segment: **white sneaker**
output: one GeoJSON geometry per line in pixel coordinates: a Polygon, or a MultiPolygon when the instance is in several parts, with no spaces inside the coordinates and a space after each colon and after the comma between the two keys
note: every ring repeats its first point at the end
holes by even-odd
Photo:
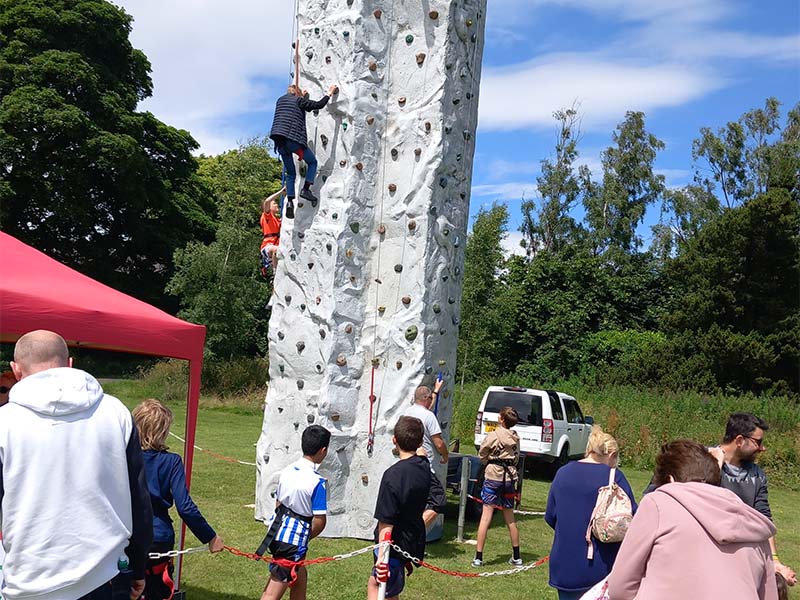
{"type": "Polygon", "coordinates": [[[476,558],[475,558],[471,563],[473,567],[479,567],[483,566],[483,560],[476,558]]]}
{"type": "Polygon", "coordinates": [[[509,564],[515,566],[522,566],[523,562],[521,558],[516,559],[512,557],[508,561],[509,564]]]}

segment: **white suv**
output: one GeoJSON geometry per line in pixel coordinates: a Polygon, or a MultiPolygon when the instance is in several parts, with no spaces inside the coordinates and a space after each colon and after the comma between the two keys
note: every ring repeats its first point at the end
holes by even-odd
{"type": "Polygon", "coordinates": [[[497,428],[500,409],[508,405],[516,410],[520,420],[514,428],[520,439],[520,452],[529,458],[562,466],[572,457],[583,457],[593,421],[592,417],[584,417],[575,398],[560,392],[514,387],[490,386],[485,393],[476,416],[474,443],[477,450],[487,434],[497,428]]]}

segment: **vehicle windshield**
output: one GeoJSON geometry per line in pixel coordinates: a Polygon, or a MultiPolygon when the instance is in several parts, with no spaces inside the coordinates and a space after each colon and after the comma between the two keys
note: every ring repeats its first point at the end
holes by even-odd
{"type": "Polygon", "coordinates": [[[484,412],[490,412],[499,413],[502,408],[509,406],[513,408],[517,411],[519,418],[518,424],[525,425],[531,425],[542,426],[542,412],[541,410],[542,400],[541,396],[518,392],[498,391],[491,391],[488,396],[484,408],[484,412]]]}

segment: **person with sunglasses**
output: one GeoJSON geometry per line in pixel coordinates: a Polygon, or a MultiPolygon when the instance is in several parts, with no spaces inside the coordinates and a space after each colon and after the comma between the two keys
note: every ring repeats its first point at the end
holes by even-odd
{"type": "MultiPolygon", "coordinates": [[[[772,515],[768,499],[768,491],[767,476],[763,470],[755,461],[758,455],[765,450],[764,437],[769,427],[764,420],[750,413],[734,413],[729,416],[722,444],[709,450],[721,466],[721,486],[733,492],[746,504],[752,507],[772,521],[772,515]]],[[[793,569],[781,563],[778,557],[774,536],[769,540],[775,565],[775,571],[781,574],[790,586],[796,585],[797,577],[793,569]]]]}
{"type": "Polygon", "coordinates": [[[0,374],[0,406],[4,405],[8,402],[10,390],[16,382],[16,379],[12,371],[7,371],[0,374]]]}

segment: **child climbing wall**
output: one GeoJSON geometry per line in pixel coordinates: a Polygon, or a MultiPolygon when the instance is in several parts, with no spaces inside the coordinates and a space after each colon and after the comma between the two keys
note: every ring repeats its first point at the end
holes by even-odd
{"type": "MultiPolygon", "coordinates": [[[[298,205],[295,221],[284,221],[270,324],[270,383],[257,453],[257,518],[267,519],[274,509],[273,493],[280,470],[300,455],[300,434],[309,423],[321,424],[333,433],[329,454],[319,470],[329,481],[328,524],[323,535],[370,538],[374,529],[373,508],[382,472],[392,463],[391,431],[402,409],[410,403],[417,385],[431,383],[439,371],[452,380],[454,374],[483,39],[485,0],[434,0],[418,2],[351,0],[299,0],[298,29],[300,86],[315,98],[335,82],[340,90],[324,110],[307,118],[308,143],[318,158],[317,186],[321,200],[316,207],[298,205]]],[[[452,397],[447,392],[439,403],[438,418],[447,439],[452,411],[452,397]]]]}

